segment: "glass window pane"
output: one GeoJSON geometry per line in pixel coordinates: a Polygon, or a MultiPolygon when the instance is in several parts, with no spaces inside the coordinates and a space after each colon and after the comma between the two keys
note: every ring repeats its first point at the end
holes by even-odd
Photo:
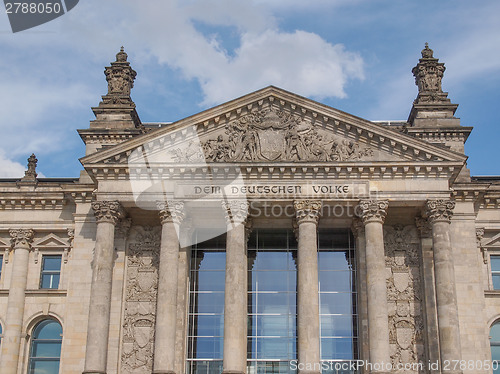
{"type": "Polygon", "coordinates": [[[43,270],[52,271],[60,271],[61,267],[61,256],[43,256],[43,270]]]}
{"type": "Polygon", "coordinates": [[[43,357],[44,358],[55,358],[60,356],[61,348],[61,343],[56,343],[40,341],[34,341],[32,349],[32,355],[39,358],[43,357]]]}
{"type": "Polygon", "coordinates": [[[288,360],[296,357],[296,338],[265,337],[267,338],[249,338],[248,344],[252,349],[248,351],[248,358],[253,359],[279,359],[288,360]]]}
{"type": "Polygon", "coordinates": [[[296,335],[296,317],[293,315],[288,315],[253,315],[249,317],[249,323],[248,334],[252,336],[267,336],[284,337],[288,336],[292,337],[296,335]]]}
{"type": "Polygon", "coordinates": [[[493,283],[493,288],[496,290],[500,290],[500,273],[493,273],[492,277],[493,283]]]}
{"type": "Polygon", "coordinates": [[[353,281],[351,278],[353,275],[353,273],[349,271],[319,271],[320,292],[331,292],[335,291],[340,292],[350,292],[353,288],[353,281]]]}
{"type": "MultiPolygon", "coordinates": [[[[265,252],[261,251],[263,252],[258,252],[258,256],[256,256],[255,260],[250,262],[253,265],[252,270],[288,270],[289,266],[289,258],[291,258],[291,254],[286,252],[278,251],[271,251],[265,252]]],[[[255,251],[254,254],[255,257],[255,251]]]]}
{"type": "Polygon", "coordinates": [[[57,322],[52,320],[45,320],[40,323],[36,328],[33,335],[35,339],[52,340],[60,340],[62,333],[62,329],[61,325],[57,322]]]}
{"type": "Polygon", "coordinates": [[[318,251],[318,266],[319,270],[346,270],[346,271],[350,269],[349,263],[346,258],[346,251],[318,251]]]}
{"type": "Polygon", "coordinates": [[[349,360],[354,358],[354,343],[353,339],[349,338],[321,338],[321,359],[344,359],[349,360]]]}
{"type": "Polygon", "coordinates": [[[249,274],[248,279],[253,291],[286,291],[290,289],[296,289],[296,272],[286,271],[254,271],[249,274]]]}
{"type": "Polygon", "coordinates": [[[57,289],[59,286],[60,275],[58,274],[42,274],[41,287],[41,288],[46,289],[57,289]]]}
{"type": "Polygon", "coordinates": [[[190,334],[194,336],[223,336],[223,327],[224,319],[223,315],[194,315],[190,317],[193,330],[190,330],[190,334]]]}
{"type": "Polygon", "coordinates": [[[224,293],[220,292],[211,292],[209,293],[193,293],[191,296],[191,302],[194,303],[194,308],[193,313],[224,313],[224,293]]]}
{"type": "Polygon", "coordinates": [[[198,357],[205,358],[222,359],[223,355],[223,338],[211,337],[197,337],[194,346],[194,350],[191,357],[196,358],[198,357]]]}
{"type": "Polygon", "coordinates": [[[491,266],[492,271],[500,271],[500,256],[490,256],[491,266]]]}
{"type": "Polygon", "coordinates": [[[262,293],[252,294],[252,302],[249,306],[249,310],[251,313],[268,314],[296,314],[296,294],[291,292],[282,292],[280,293],[262,293]]]}
{"type": "Polygon", "coordinates": [[[353,304],[352,306],[353,298],[353,294],[349,293],[320,293],[320,314],[349,314],[349,315],[353,313],[353,304]]]}
{"type": "Polygon", "coordinates": [[[59,373],[59,360],[49,361],[42,360],[44,361],[42,361],[32,360],[29,373],[32,374],[55,374],[59,373]]]}
{"type": "Polygon", "coordinates": [[[356,326],[353,324],[355,321],[352,315],[321,315],[321,337],[354,337],[355,335],[356,326]]]}
{"type": "Polygon", "coordinates": [[[199,271],[197,278],[193,277],[194,281],[191,285],[197,287],[197,291],[224,291],[225,287],[225,271],[199,271]]]}

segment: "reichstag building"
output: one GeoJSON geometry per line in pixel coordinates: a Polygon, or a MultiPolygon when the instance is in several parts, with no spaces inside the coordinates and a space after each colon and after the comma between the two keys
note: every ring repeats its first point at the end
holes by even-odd
{"type": "Polygon", "coordinates": [[[392,373],[429,374],[496,373],[500,352],[500,177],[473,177],[468,170],[463,146],[472,130],[455,117],[457,107],[440,86],[446,68],[426,44],[412,72],[419,90],[405,122],[373,122],[271,86],[173,123],[142,123],[130,94],[136,75],[122,48],[105,72],[109,90],[93,111],[96,118],[78,132],[86,146],[80,178],[37,178],[37,156],[30,155],[23,179],[0,179],[0,374],[139,374],[392,373]]]}

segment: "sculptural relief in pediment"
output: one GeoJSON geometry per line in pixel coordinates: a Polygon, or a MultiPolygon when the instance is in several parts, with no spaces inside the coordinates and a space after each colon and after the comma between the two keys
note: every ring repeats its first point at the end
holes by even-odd
{"type": "Polygon", "coordinates": [[[223,162],[251,162],[296,161],[318,161],[316,162],[371,160],[375,159],[373,149],[354,140],[336,135],[324,129],[313,126],[310,122],[304,121],[298,116],[279,111],[267,110],[246,115],[230,122],[220,131],[205,139],[200,139],[199,145],[194,142],[185,146],[173,148],[170,152],[176,162],[191,161],[223,162]]]}

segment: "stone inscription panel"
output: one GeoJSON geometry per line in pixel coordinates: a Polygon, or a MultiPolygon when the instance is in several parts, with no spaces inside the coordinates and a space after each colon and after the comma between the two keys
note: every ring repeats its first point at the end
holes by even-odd
{"type": "Polygon", "coordinates": [[[236,180],[234,183],[224,184],[199,183],[180,184],[176,186],[175,197],[196,199],[205,198],[207,199],[236,198],[302,198],[307,197],[328,199],[359,198],[369,196],[369,182],[337,181],[330,181],[307,183],[277,183],[267,182],[245,183],[236,180]]]}

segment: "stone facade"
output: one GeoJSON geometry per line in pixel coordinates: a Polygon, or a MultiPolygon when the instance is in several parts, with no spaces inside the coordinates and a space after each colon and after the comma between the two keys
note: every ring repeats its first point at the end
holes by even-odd
{"type": "Polygon", "coordinates": [[[293,228],[298,243],[295,257],[297,280],[296,356],[305,373],[321,373],[321,324],[318,281],[318,230],[350,229],[355,239],[356,329],[352,358],[383,366],[359,370],[366,373],[492,373],[484,366],[491,358],[489,336],[491,326],[500,319],[500,290],[496,289],[494,256],[500,255],[500,177],[470,177],[463,148],[470,131],[454,115],[457,108],[443,91],[441,82],[445,69],[427,45],[413,71],[419,92],[406,123],[370,122],[272,86],[168,125],[154,127],[141,122],[130,95],[136,75],[122,49],[105,72],[109,92],[93,110],[97,118],[79,132],[87,147],[79,179],[37,178],[35,154],[29,157],[26,175],[18,181],[0,180],[0,311],[1,339],[0,374],[28,373],[35,328],[46,319],[57,321],[63,328],[59,373],[71,374],[156,373],[187,373],[188,312],[193,302],[192,249],[202,241],[226,234],[222,373],[247,373],[248,258],[247,244],[251,230],[293,228]],[[49,256],[60,260],[57,278],[44,265],[49,256]],[[44,287],[43,274],[58,282],[58,287],[44,287]]]}

